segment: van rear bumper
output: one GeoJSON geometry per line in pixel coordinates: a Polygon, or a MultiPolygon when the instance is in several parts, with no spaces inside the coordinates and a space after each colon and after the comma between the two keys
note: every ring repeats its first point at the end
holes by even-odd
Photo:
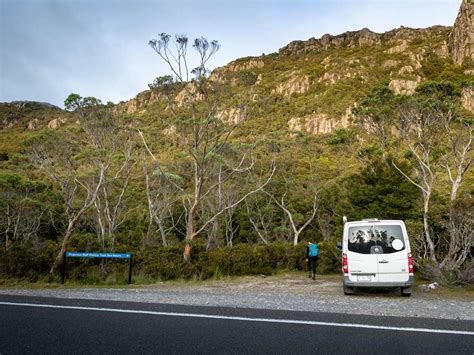
{"type": "Polygon", "coordinates": [[[350,280],[348,276],[344,276],[343,282],[345,286],[352,287],[408,287],[413,286],[414,282],[414,276],[410,275],[408,280],[405,282],[355,282],[350,280]]]}

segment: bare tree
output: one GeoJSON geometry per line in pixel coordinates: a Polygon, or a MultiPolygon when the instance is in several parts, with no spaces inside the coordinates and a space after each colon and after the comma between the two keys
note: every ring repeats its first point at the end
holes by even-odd
{"type": "Polygon", "coordinates": [[[271,241],[273,236],[274,212],[273,204],[271,199],[268,199],[264,205],[261,201],[246,201],[247,217],[253,228],[258,237],[262,243],[267,244],[271,241]]]}
{"type": "Polygon", "coordinates": [[[113,127],[107,110],[101,105],[100,100],[90,97],[83,98],[76,94],[71,94],[65,101],[66,108],[76,111],[82,128],[81,132],[63,132],[62,136],[50,136],[45,139],[34,144],[31,158],[33,164],[42,170],[56,185],[64,203],[65,228],[62,239],[61,248],[51,268],[50,273],[54,273],[60,265],[72,235],[76,228],[80,219],[96,202],[102,187],[116,151],[116,146],[109,132],[113,127]]]}
{"type": "Polygon", "coordinates": [[[470,221],[462,216],[456,207],[459,203],[458,198],[459,190],[466,172],[470,169],[473,159],[471,147],[473,131],[471,123],[462,120],[458,113],[459,95],[454,85],[447,83],[428,82],[420,85],[412,97],[401,97],[397,100],[391,100],[389,95],[383,95],[379,92],[369,97],[356,112],[362,123],[368,123],[368,127],[376,127],[373,131],[378,133],[381,147],[389,153],[386,136],[390,131],[391,114],[399,119],[394,121],[399,134],[392,134],[390,138],[396,138],[400,151],[399,158],[407,159],[413,168],[411,171],[405,171],[392,159],[392,165],[398,171],[412,184],[420,190],[423,200],[423,237],[420,245],[424,255],[430,258],[438,269],[455,269],[461,266],[469,255],[473,244],[472,235],[469,231],[470,221]],[[447,238],[442,235],[434,236],[429,222],[431,198],[436,187],[445,180],[438,178],[443,172],[447,173],[449,184],[449,219],[446,230],[447,238]],[[446,245],[447,252],[443,254],[446,245]]]}
{"type": "Polygon", "coordinates": [[[58,160],[51,151],[47,152],[41,148],[35,147],[33,155],[33,160],[34,164],[45,172],[57,185],[59,189],[59,193],[63,200],[65,208],[64,214],[67,221],[67,225],[62,238],[61,248],[50,270],[50,273],[55,273],[63,258],[71,237],[80,219],[88,209],[92,207],[97,198],[100,189],[104,181],[104,177],[110,163],[97,163],[98,169],[85,175],[81,173],[79,168],[74,166],[73,162],[69,160],[71,157],[64,159],[58,160]]]}
{"type": "Polygon", "coordinates": [[[107,134],[111,134],[111,140],[114,142],[109,145],[117,147],[116,154],[120,159],[116,162],[112,162],[104,178],[104,182],[94,203],[96,214],[96,219],[98,226],[99,238],[102,248],[106,248],[107,241],[112,249],[115,247],[115,232],[120,225],[124,222],[125,212],[123,204],[125,194],[129,186],[129,182],[132,169],[135,164],[133,153],[133,148],[134,142],[130,138],[114,130],[110,130],[107,134]]]}
{"type": "Polygon", "coordinates": [[[423,217],[424,235],[430,258],[437,263],[435,244],[431,235],[431,229],[429,223],[429,215],[431,198],[434,188],[435,183],[439,170],[439,163],[434,157],[433,153],[439,140],[439,134],[442,122],[442,115],[441,111],[425,108],[418,102],[414,100],[407,100],[400,108],[400,118],[397,127],[405,144],[415,163],[415,169],[416,177],[412,178],[409,173],[404,173],[393,160],[392,165],[411,183],[421,191],[423,198],[423,217]]]}
{"type": "MultiPolygon", "coordinates": [[[[234,215],[238,206],[234,203],[241,198],[241,186],[249,185],[250,181],[246,181],[240,176],[230,180],[226,175],[229,174],[229,167],[225,165],[220,159],[215,166],[216,176],[211,178],[217,180],[217,185],[214,191],[206,201],[209,207],[207,213],[207,218],[211,217],[227,207],[226,212],[215,218],[210,225],[207,235],[207,241],[206,250],[209,251],[222,245],[220,239],[221,235],[225,235],[225,245],[232,247],[234,235],[235,235],[239,227],[234,225],[234,215]]],[[[238,173],[242,174],[248,172],[253,168],[253,162],[244,169],[240,169],[238,173]]],[[[229,157],[225,162],[231,160],[229,157]]],[[[206,217],[201,219],[206,221],[206,217]]],[[[234,150],[232,153],[236,153],[234,150]]]]}
{"type": "Polygon", "coordinates": [[[198,55],[198,66],[189,72],[187,58],[187,52],[188,38],[182,34],[174,37],[174,51],[170,46],[171,36],[163,33],[157,38],[152,40],[148,43],[169,67],[175,76],[176,80],[184,85],[183,99],[179,108],[184,114],[189,115],[189,119],[183,119],[173,122],[180,138],[178,143],[188,155],[192,165],[191,193],[187,194],[185,207],[187,216],[186,227],[186,244],[183,256],[185,260],[189,260],[191,251],[191,244],[196,235],[201,233],[222,214],[238,205],[248,196],[262,189],[272,177],[274,169],[265,183],[241,195],[242,197],[230,205],[224,206],[197,225],[199,215],[203,216],[202,209],[206,207],[206,201],[220,184],[224,184],[242,171],[247,171],[249,165],[245,155],[234,166],[229,162],[225,164],[221,182],[213,182],[211,177],[216,176],[214,169],[216,159],[224,157],[222,153],[229,141],[230,136],[238,124],[227,122],[219,118],[217,113],[219,95],[217,82],[208,81],[209,70],[205,67],[211,57],[219,50],[220,44],[215,40],[210,42],[206,39],[201,37],[194,40],[193,47],[198,55]],[[194,74],[194,80],[189,82],[190,74],[194,74]]]}
{"type": "Polygon", "coordinates": [[[180,176],[163,171],[156,159],[149,164],[145,155],[143,158],[143,165],[145,176],[145,183],[149,217],[149,224],[146,238],[144,240],[144,244],[149,244],[153,226],[155,223],[161,236],[161,244],[166,247],[169,243],[168,238],[169,233],[174,229],[179,222],[180,218],[174,218],[172,208],[179,198],[177,193],[183,189],[178,185],[182,180],[180,176]]]}
{"type": "Polygon", "coordinates": [[[312,205],[311,211],[305,220],[305,218],[303,214],[294,210],[289,206],[285,200],[288,192],[286,190],[278,200],[273,194],[266,191],[264,191],[277,205],[287,216],[291,227],[293,240],[293,245],[297,245],[299,241],[300,234],[308,227],[315,217],[318,207],[317,191],[315,189],[313,192],[312,205]]]}
{"type": "Polygon", "coordinates": [[[443,166],[446,170],[451,184],[450,201],[456,200],[459,188],[462,182],[464,176],[471,166],[473,162],[472,148],[473,136],[473,129],[471,124],[464,122],[458,118],[453,110],[450,110],[442,116],[444,127],[448,137],[447,148],[447,152],[443,158],[444,162],[443,166]]]}
{"type": "Polygon", "coordinates": [[[25,181],[19,176],[14,174],[0,175],[0,230],[4,237],[4,247],[7,251],[14,241],[26,241],[35,239],[40,229],[43,216],[45,209],[38,197],[38,193],[42,188],[36,188],[37,184],[25,181]]]}
{"type": "Polygon", "coordinates": [[[449,218],[448,228],[449,238],[449,247],[446,255],[440,264],[440,268],[447,267],[451,269],[456,269],[463,264],[470,253],[471,248],[474,244],[472,226],[472,214],[467,211],[460,212],[456,207],[456,203],[458,196],[458,192],[464,176],[471,166],[474,158],[472,153],[473,129],[471,125],[458,118],[454,110],[450,110],[443,115],[444,121],[444,127],[448,137],[447,144],[447,152],[443,158],[444,162],[442,165],[445,168],[451,184],[450,195],[449,218]]]}

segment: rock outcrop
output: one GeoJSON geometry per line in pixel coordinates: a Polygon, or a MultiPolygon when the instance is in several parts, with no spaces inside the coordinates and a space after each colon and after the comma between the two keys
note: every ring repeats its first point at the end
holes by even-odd
{"type": "Polygon", "coordinates": [[[220,111],[216,114],[217,118],[221,119],[221,120],[231,124],[237,124],[245,120],[247,115],[246,114],[246,110],[241,108],[233,108],[229,109],[220,111]]]}
{"type": "Polygon", "coordinates": [[[338,47],[343,45],[345,46],[352,47],[380,43],[381,39],[380,34],[373,32],[366,28],[359,31],[350,31],[334,36],[327,34],[323,35],[320,39],[311,38],[306,41],[294,41],[279,50],[280,53],[295,54],[307,51],[328,49],[332,46],[338,47]]]}
{"type": "Polygon", "coordinates": [[[463,107],[464,108],[474,114],[474,87],[469,87],[471,88],[464,88],[462,92],[461,103],[463,107]]]}
{"type": "Polygon", "coordinates": [[[304,93],[308,91],[310,86],[310,81],[308,76],[299,74],[294,72],[290,74],[290,79],[287,81],[279,84],[276,88],[272,90],[272,93],[280,94],[286,97],[290,96],[294,93],[304,93]]]}
{"type": "Polygon", "coordinates": [[[259,59],[250,59],[252,60],[244,61],[240,61],[237,63],[233,62],[226,66],[226,70],[231,71],[235,71],[248,70],[254,68],[261,68],[265,65],[264,64],[263,60],[259,59]]]}
{"type": "Polygon", "coordinates": [[[339,128],[347,128],[349,124],[347,115],[342,118],[343,119],[338,120],[330,117],[326,114],[322,113],[316,113],[308,115],[301,117],[295,117],[291,118],[288,122],[288,126],[291,131],[297,131],[301,132],[304,131],[310,134],[325,134],[330,133],[334,131],[339,128]]]}
{"type": "Polygon", "coordinates": [[[187,104],[192,103],[190,102],[200,101],[204,99],[203,95],[199,92],[194,83],[190,83],[178,93],[174,99],[178,107],[182,107],[187,104]]]}
{"type": "Polygon", "coordinates": [[[416,38],[429,38],[431,32],[443,31],[447,28],[443,26],[435,26],[425,29],[418,29],[408,28],[402,27],[383,33],[375,33],[366,28],[358,31],[350,31],[334,36],[327,34],[318,39],[313,38],[303,41],[294,41],[279,50],[279,54],[298,54],[306,52],[326,50],[331,47],[354,47],[366,45],[373,45],[380,44],[384,42],[389,43],[393,43],[393,47],[388,49],[387,53],[400,53],[406,51],[409,47],[408,43],[416,38]]]}
{"type": "Polygon", "coordinates": [[[36,117],[35,119],[29,121],[28,124],[28,130],[36,130],[38,127],[39,121],[36,117]]]}
{"type": "Polygon", "coordinates": [[[66,119],[64,118],[56,118],[48,122],[48,128],[55,129],[59,128],[59,127],[65,123],[66,123],[66,119]]]}
{"type": "Polygon", "coordinates": [[[463,0],[457,17],[455,23],[449,36],[449,50],[455,63],[462,64],[467,59],[474,60],[474,0],[463,0]]]}
{"type": "Polygon", "coordinates": [[[393,47],[392,47],[385,51],[388,54],[402,53],[406,51],[409,47],[407,41],[403,39],[402,43],[399,44],[393,47]]]}
{"type": "Polygon", "coordinates": [[[146,106],[151,103],[158,101],[161,97],[152,90],[147,90],[142,92],[141,92],[134,98],[125,102],[122,102],[115,106],[114,113],[126,113],[133,114],[137,113],[141,114],[146,112],[146,106]]]}
{"type": "Polygon", "coordinates": [[[392,80],[389,84],[389,88],[396,94],[401,94],[410,95],[414,93],[416,88],[421,81],[421,77],[417,77],[416,80],[410,80],[396,79],[392,80]]]}

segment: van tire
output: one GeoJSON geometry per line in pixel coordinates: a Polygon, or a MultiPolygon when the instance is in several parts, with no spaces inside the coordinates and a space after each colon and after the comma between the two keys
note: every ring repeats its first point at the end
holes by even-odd
{"type": "Polygon", "coordinates": [[[346,286],[344,283],[343,286],[343,290],[345,295],[353,295],[354,293],[354,288],[352,287],[346,286]]]}
{"type": "Polygon", "coordinates": [[[410,287],[401,287],[401,295],[405,297],[410,297],[412,293],[412,288],[410,287]]]}

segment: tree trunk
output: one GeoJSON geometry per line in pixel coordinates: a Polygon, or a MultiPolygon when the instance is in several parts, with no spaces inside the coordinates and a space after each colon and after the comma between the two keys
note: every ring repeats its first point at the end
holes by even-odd
{"type": "Polygon", "coordinates": [[[163,225],[161,218],[156,218],[155,216],[155,222],[157,223],[160,233],[162,241],[162,245],[164,246],[168,246],[166,235],[166,232],[163,225]]]}
{"type": "Polygon", "coordinates": [[[293,243],[295,247],[298,244],[299,240],[299,236],[300,232],[298,231],[299,232],[295,232],[294,234],[293,243]]]}
{"type": "Polygon", "coordinates": [[[71,237],[73,231],[77,220],[73,220],[69,222],[68,227],[63,238],[61,249],[54,262],[50,270],[50,274],[54,274],[57,270],[59,266],[62,262],[64,257],[65,252],[66,252],[70,237],[71,237]]]}
{"type": "Polygon", "coordinates": [[[153,225],[153,221],[150,215],[150,219],[148,225],[147,232],[143,241],[142,245],[144,246],[149,245],[151,237],[153,225]]]}
{"type": "Polygon", "coordinates": [[[423,194],[424,198],[423,218],[423,222],[425,237],[426,241],[428,245],[428,249],[430,254],[430,258],[437,264],[437,260],[435,250],[435,246],[430,234],[429,224],[428,220],[429,202],[430,202],[431,190],[428,190],[427,192],[423,194]]]}
{"type": "Polygon", "coordinates": [[[212,227],[210,233],[209,233],[206,245],[206,252],[208,252],[212,250],[218,245],[219,231],[219,223],[217,217],[212,224],[212,227]]]}
{"type": "Polygon", "coordinates": [[[191,245],[190,245],[194,237],[194,222],[195,206],[194,206],[189,210],[187,222],[186,239],[186,245],[184,250],[183,257],[186,262],[190,262],[191,250],[191,245]]]}

